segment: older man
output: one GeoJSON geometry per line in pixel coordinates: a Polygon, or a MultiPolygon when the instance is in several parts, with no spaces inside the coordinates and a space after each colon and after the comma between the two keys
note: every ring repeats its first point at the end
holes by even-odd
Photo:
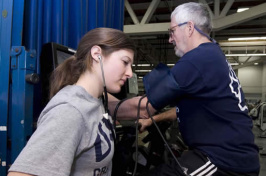
{"type": "Polygon", "coordinates": [[[169,42],[174,44],[175,54],[181,58],[171,70],[164,65],[160,64],[150,73],[144,77],[144,85],[148,99],[154,109],[158,110],[169,104],[176,104],[176,116],[179,122],[180,131],[185,142],[188,146],[189,150],[184,152],[180,158],[168,164],[163,165],[157,168],[151,175],[217,175],[258,175],[260,168],[258,154],[258,149],[254,142],[254,136],[252,132],[252,119],[247,115],[248,110],[244,100],[244,95],[239,81],[219,46],[209,35],[212,29],[211,21],[209,13],[207,9],[203,4],[190,2],[180,5],[172,12],[169,33],[169,42]]]}

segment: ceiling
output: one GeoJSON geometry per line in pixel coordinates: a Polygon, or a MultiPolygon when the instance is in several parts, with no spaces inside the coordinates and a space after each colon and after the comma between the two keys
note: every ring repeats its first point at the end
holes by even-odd
{"type": "MultiPolygon", "coordinates": [[[[188,2],[199,2],[207,4],[212,16],[213,21],[213,31],[211,35],[220,45],[225,54],[243,54],[266,53],[266,40],[258,40],[228,41],[228,38],[243,37],[266,37],[266,0],[201,0],[197,1],[185,0],[125,0],[124,32],[128,34],[134,40],[138,47],[137,54],[134,63],[133,70],[140,78],[160,62],[167,64],[174,64],[179,59],[174,53],[173,45],[168,43],[168,30],[170,23],[170,15],[176,6],[188,2]],[[238,8],[249,8],[249,9],[240,13],[236,13],[238,8]],[[148,66],[140,66],[140,64],[144,64],[148,66]]],[[[266,61],[266,56],[228,56],[227,58],[230,63],[239,64],[232,67],[236,70],[245,66],[252,65],[256,62],[260,64],[266,61]]]]}

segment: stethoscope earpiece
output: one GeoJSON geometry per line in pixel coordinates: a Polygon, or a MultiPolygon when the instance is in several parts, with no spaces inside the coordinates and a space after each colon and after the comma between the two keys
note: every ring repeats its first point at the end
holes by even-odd
{"type": "Polygon", "coordinates": [[[102,60],[102,59],[101,55],[98,55],[98,59],[101,60],[102,60]]]}

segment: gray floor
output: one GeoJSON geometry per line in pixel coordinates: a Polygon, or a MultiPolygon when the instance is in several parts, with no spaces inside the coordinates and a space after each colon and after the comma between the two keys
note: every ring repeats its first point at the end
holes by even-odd
{"type": "Polygon", "coordinates": [[[264,131],[264,132],[260,130],[258,126],[254,125],[253,130],[253,132],[255,136],[255,142],[258,146],[260,150],[260,165],[261,167],[260,172],[260,176],[266,176],[266,131],[264,131]],[[263,137],[260,136],[265,136],[263,137]]]}

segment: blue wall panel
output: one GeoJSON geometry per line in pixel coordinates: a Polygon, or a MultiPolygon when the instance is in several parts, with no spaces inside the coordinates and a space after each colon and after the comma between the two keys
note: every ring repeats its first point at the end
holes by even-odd
{"type": "Polygon", "coordinates": [[[11,144],[9,160],[12,164],[22,149],[26,144],[27,141],[31,135],[33,130],[33,91],[34,85],[26,81],[26,76],[31,74],[35,72],[36,58],[35,52],[31,52],[25,51],[25,48],[21,46],[13,46],[11,50],[11,67],[12,83],[10,84],[10,88],[12,95],[10,99],[12,103],[12,107],[10,107],[8,123],[13,125],[8,125],[9,129],[8,130],[8,136],[11,140],[11,144]]]}
{"type": "MultiPolygon", "coordinates": [[[[10,146],[8,149],[7,163],[9,164],[12,160],[12,155],[16,157],[17,156],[16,152],[18,153],[21,149],[21,144],[25,144],[25,138],[19,138],[20,135],[26,134],[22,131],[26,130],[32,132],[31,126],[32,122],[32,115],[26,113],[32,113],[32,108],[24,108],[25,104],[19,103],[19,101],[23,101],[26,99],[32,99],[33,92],[32,91],[33,86],[28,86],[32,89],[25,89],[21,86],[25,84],[25,74],[24,70],[18,69],[18,63],[27,63],[23,61],[25,57],[21,57],[21,60],[17,60],[12,62],[12,46],[20,46],[22,43],[23,21],[24,7],[24,0],[13,0],[13,8],[12,25],[11,46],[9,56],[10,54],[10,77],[12,81],[9,84],[10,89],[9,96],[9,104],[8,127],[8,139],[12,142],[7,145],[10,146]],[[21,92],[25,92],[30,92],[26,98],[21,92]],[[21,80],[16,79],[16,76],[18,76],[24,79],[19,79],[21,80]],[[24,128],[26,123],[30,125],[26,125],[27,128],[24,128]],[[16,138],[12,139],[13,134],[16,138]],[[16,122],[13,125],[12,121],[16,122]],[[16,74],[15,74],[14,70],[16,70],[16,74]],[[24,120],[28,118],[30,120],[24,120]],[[13,88],[16,87],[16,89],[13,88]],[[18,148],[18,150],[15,149],[18,148]]],[[[16,49],[16,52],[20,52],[20,49],[16,49]]],[[[28,106],[32,105],[29,102],[28,106]]]]}
{"type": "Polygon", "coordinates": [[[8,115],[9,107],[8,109],[9,99],[9,86],[10,80],[9,82],[10,70],[10,55],[9,51],[11,47],[11,37],[12,15],[13,1],[9,1],[5,0],[7,1],[0,1],[0,9],[1,13],[0,22],[0,39],[1,37],[0,46],[0,175],[6,175],[7,163],[7,134],[8,126],[7,128],[8,115]]]}

